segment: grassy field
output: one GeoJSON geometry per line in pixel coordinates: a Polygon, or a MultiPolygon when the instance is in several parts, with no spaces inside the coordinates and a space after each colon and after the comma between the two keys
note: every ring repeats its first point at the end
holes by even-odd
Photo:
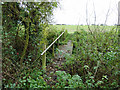
{"type": "MultiPolygon", "coordinates": [[[[57,27],[58,30],[63,30],[64,29],[68,30],[69,33],[72,33],[76,31],[84,30],[89,31],[89,29],[87,25],[55,25],[53,26],[57,27]]],[[[115,30],[116,30],[116,26],[95,26],[91,25],[89,26],[91,31],[96,30],[104,31],[108,31],[112,29],[115,30]]]]}

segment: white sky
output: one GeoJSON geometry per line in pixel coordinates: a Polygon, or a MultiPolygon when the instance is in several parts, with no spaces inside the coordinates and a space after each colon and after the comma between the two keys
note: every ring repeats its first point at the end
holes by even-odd
{"type": "Polygon", "coordinates": [[[106,16],[109,9],[109,12],[106,24],[108,25],[112,25],[117,24],[118,14],[118,3],[120,0],[60,0],[60,8],[55,9],[54,12],[54,22],[57,24],[72,24],[76,25],[81,24],[85,25],[86,23],[86,6],[87,4],[88,18],[88,23],[91,24],[95,24],[93,23],[100,24],[104,24],[106,19],[106,16]],[[96,22],[94,22],[95,20],[95,18],[94,9],[96,13],[96,22]]]}

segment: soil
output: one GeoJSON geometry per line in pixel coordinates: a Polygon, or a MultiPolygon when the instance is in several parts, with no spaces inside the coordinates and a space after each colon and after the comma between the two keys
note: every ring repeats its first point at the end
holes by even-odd
{"type": "Polygon", "coordinates": [[[45,80],[47,83],[47,84],[51,86],[51,85],[55,85],[56,82],[57,84],[57,75],[56,77],[55,72],[60,70],[61,71],[65,71],[63,65],[65,63],[65,59],[63,58],[61,59],[53,59],[51,63],[48,65],[47,65],[46,69],[46,73],[45,73],[47,77],[46,76],[45,80]],[[50,79],[46,79],[49,77],[52,77],[50,79]]]}

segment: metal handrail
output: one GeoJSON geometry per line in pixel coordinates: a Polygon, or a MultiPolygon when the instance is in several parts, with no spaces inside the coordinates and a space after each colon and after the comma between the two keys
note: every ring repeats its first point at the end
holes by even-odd
{"type": "Polygon", "coordinates": [[[61,33],[56,39],[57,40],[54,40],[44,51],[40,54],[42,55],[55,43],[63,34],[65,31],[64,29],[64,32],[61,33]]]}

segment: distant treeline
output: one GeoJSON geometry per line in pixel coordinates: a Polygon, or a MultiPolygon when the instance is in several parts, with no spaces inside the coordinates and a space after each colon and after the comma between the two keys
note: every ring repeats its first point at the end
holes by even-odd
{"type": "MultiPolygon", "coordinates": [[[[94,24],[90,24],[92,25],[95,26],[93,25],[98,26],[108,26],[110,25],[104,24],[96,24],[98,25],[94,24]]],[[[49,24],[52,25],[71,25],[69,24],[49,24]]],[[[85,25],[81,24],[79,25],[83,26],[85,25]]],[[[112,25],[114,26],[118,25],[116,24],[112,25]]]]}

